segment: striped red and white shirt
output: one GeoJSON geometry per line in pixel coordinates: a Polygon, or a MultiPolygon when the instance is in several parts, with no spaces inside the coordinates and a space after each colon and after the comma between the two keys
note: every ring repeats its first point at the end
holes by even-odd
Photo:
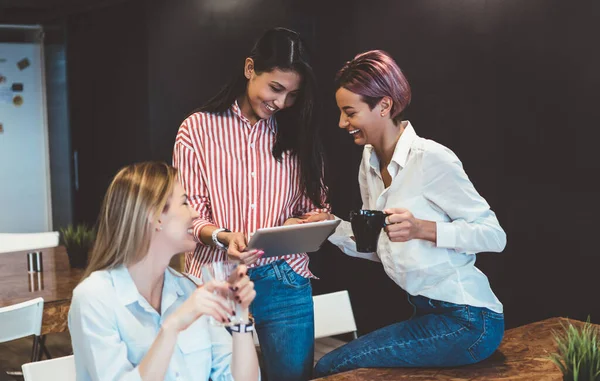
{"type": "MultiPolygon", "coordinates": [[[[310,199],[304,195],[300,182],[299,161],[285,152],[280,163],[273,157],[272,152],[277,127],[274,117],[259,120],[254,126],[243,116],[236,101],[230,109],[221,114],[199,112],[191,115],[180,126],[176,139],[173,156],[173,165],[178,169],[179,179],[187,193],[191,204],[201,216],[194,221],[194,235],[198,243],[194,253],[186,253],[186,272],[199,277],[203,263],[227,259],[226,251],[213,246],[202,244],[199,233],[204,226],[213,225],[244,233],[247,240],[257,229],[282,225],[288,218],[295,217],[316,209],[310,199]]],[[[314,277],[308,267],[309,259],[306,252],[279,257],[261,258],[251,267],[264,265],[283,258],[296,273],[304,277],[314,277]]]]}

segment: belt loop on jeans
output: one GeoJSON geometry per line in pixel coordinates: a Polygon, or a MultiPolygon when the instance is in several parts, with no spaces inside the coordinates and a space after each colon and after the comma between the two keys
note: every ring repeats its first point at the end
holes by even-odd
{"type": "Polygon", "coordinates": [[[280,281],[283,279],[283,275],[279,267],[278,261],[276,261],[271,264],[274,270],[276,276],[279,281],[280,281]]]}

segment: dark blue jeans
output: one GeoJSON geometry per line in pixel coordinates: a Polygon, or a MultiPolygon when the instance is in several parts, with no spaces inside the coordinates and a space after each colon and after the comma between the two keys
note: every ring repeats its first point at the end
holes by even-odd
{"type": "Polygon", "coordinates": [[[409,296],[409,300],[415,308],[415,313],[411,319],[385,327],[357,339],[325,355],[315,366],[315,378],[359,368],[396,367],[450,367],[476,363],[488,357],[498,348],[504,333],[504,316],[488,309],[437,301],[421,296],[409,296]]]}
{"type": "Polygon", "coordinates": [[[314,354],[314,314],[311,284],[310,280],[295,273],[283,259],[273,263],[255,268],[249,269],[249,276],[254,283],[257,295],[251,306],[250,310],[254,318],[266,371],[266,378],[270,381],[288,380],[293,381],[305,381],[311,378],[314,354]]]}

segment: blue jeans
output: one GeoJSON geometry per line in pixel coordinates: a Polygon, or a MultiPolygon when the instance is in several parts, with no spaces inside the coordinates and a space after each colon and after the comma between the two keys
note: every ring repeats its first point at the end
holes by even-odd
{"type": "Polygon", "coordinates": [[[488,309],[433,300],[422,296],[409,296],[409,300],[416,310],[411,319],[382,328],[359,338],[327,354],[316,364],[315,377],[342,372],[358,368],[397,367],[450,367],[476,363],[490,356],[499,346],[504,333],[504,316],[488,309]]]}
{"type": "Polygon", "coordinates": [[[254,282],[257,295],[251,306],[250,310],[254,318],[266,372],[266,378],[271,381],[287,380],[292,381],[296,380],[303,381],[311,379],[314,355],[314,314],[311,284],[310,280],[295,273],[283,259],[270,264],[250,269],[249,273],[250,279],[254,282]]]}

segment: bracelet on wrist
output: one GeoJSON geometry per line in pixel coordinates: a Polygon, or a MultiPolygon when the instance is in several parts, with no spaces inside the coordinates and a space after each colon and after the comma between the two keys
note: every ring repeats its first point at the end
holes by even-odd
{"type": "Polygon", "coordinates": [[[225,228],[216,228],[212,233],[212,240],[215,245],[216,246],[222,249],[226,250],[227,248],[228,247],[218,240],[217,235],[221,232],[231,232],[229,229],[225,228]]]}
{"type": "Polygon", "coordinates": [[[249,317],[249,321],[245,323],[236,324],[228,327],[228,328],[231,331],[229,332],[246,333],[253,332],[254,330],[254,319],[249,317]]]}

